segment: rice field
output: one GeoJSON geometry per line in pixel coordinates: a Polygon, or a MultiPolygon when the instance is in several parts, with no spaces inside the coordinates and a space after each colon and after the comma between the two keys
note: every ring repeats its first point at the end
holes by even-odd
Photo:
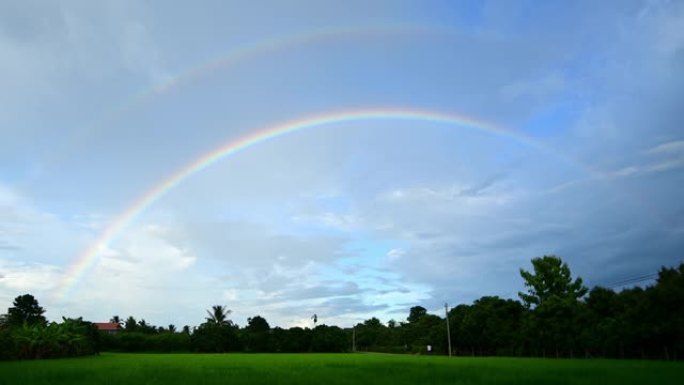
{"type": "Polygon", "coordinates": [[[503,358],[484,358],[371,354],[125,354],[105,353],[98,356],[66,359],[0,362],[0,384],[71,384],[109,384],[113,385],[154,384],[164,385],[183,384],[452,384],[619,384],[680,384],[684,374],[684,362],[670,362],[617,360],[586,360],[503,358]]]}

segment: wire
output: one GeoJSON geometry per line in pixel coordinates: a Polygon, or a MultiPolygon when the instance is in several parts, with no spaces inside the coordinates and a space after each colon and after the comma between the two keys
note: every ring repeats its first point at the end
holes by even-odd
{"type": "Polygon", "coordinates": [[[650,274],[637,276],[626,278],[619,280],[607,285],[608,288],[612,288],[624,286],[628,285],[652,280],[657,278],[659,274],[657,273],[652,273],[650,274]]]}

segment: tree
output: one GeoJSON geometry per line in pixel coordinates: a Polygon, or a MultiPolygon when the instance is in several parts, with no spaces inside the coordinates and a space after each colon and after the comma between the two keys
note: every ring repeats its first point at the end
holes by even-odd
{"type": "Polygon", "coordinates": [[[538,306],[550,298],[554,296],[576,300],[580,298],[586,294],[588,289],[584,287],[582,279],[578,278],[573,281],[569,267],[558,256],[545,256],[532,259],[533,273],[520,268],[520,274],[525,281],[525,286],[529,288],[527,293],[519,292],[519,296],[527,307],[538,306]]]}
{"type": "Polygon", "coordinates": [[[417,322],[418,321],[427,314],[427,310],[424,307],[420,306],[415,306],[410,309],[409,315],[407,318],[408,322],[413,323],[417,322]]]}
{"type": "Polygon", "coordinates": [[[345,352],[348,348],[348,340],[347,336],[343,330],[336,326],[328,326],[323,324],[316,327],[312,330],[311,345],[311,351],[316,352],[345,352]]]}
{"type": "Polygon", "coordinates": [[[144,319],[143,319],[138,322],[137,332],[138,331],[147,334],[152,334],[157,332],[157,330],[155,326],[147,323],[144,319]]]}
{"type": "Polygon", "coordinates": [[[264,317],[258,316],[248,318],[248,324],[244,331],[245,333],[245,346],[248,351],[259,352],[264,352],[272,350],[269,331],[270,331],[270,326],[264,317]]]}
{"type": "Polygon", "coordinates": [[[659,272],[656,285],[648,292],[652,304],[651,319],[651,327],[657,333],[654,333],[662,350],[665,359],[669,359],[677,356],[677,351],[684,351],[684,307],[684,262],[677,268],[662,268],[659,272]]]}
{"type": "Polygon", "coordinates": [[[427,314],[427,310],[421,306],[415,306],[409,309],[408,324],[402,324],[402,341],[407,349],[416,353],[421,352],[425,352],[427,345],[431,345],[435,352],[446,347],[446,330],[443,319],[435,315],[427,314]]]}
{"type": "Polygon", "coordinates": [[[110,323],[115,323],[119,325],[122,325],[123,322],[118,315],[114,315],[110,320],[110,323]]]}
{"type": "Polygon", "coordinates": [[[558,256],[545,256],[532,259],[533,273],[521,269],[520,273],[528,289],[527,293],[518,292],[520,297],[528,309],[533,309],[527,316],[524,322],[527,340],[530,344],[532,349],[539,351],[545,356],[547,352],[553,351],[557,357],[564,353],[572,356],[579,346],[579,336],[582,332],[581,327],[582,305],[578,300],[587,293],[587,288],[583,286],[582,278],[578,278],[573,281],[570,269],[558,256]]]}
{"type": "Polygon", "coordinates": [[[133,316],[129,316],[126,320],[124,324],[124,330],[128,332],[133,332],[138,330],[138,324],[136,320],[133,316]]]}
{"type": "Polygon", "coordinates": [[[355,326],[356,332],[356,346],[362,350],[376,349],[380,345],[387,342],[386,333],[386,328],[377,317],[373,317],[355,326]]]}
{"type": "Polygon", "coordinates": [[[242,348],[238,334],[238,327],[229,321],[224,321],[224,324],[207,321],[194,330],[191,336],[191,345],[193,350],[201,352],[216,352],[216,353],[241,350],[242,348]]]}
{"type": "Polygon", "coordinates": [[[588,319],[582,335],[587,356],[590,351],[594,354],[604,357],[609,356],[617,356],[619,346],[624,343],[624,327],[620,316],[622,312],[619,295],[614,291],[610,289],[601,287],[594,287],[589,293],[585,301],[586,315],[588,319]]]}
{"type": "Polygon", "coordinates": [[[457,307],[452,313],[456,321],[460,323],[459,327],[454,329],[457,333],[461,332],[464,336],[457,336],[457,343],[462,342],[465,336],[468,340],[472,354],[477,353],[481,355],[487,355],[513,352],[524,308],[518,301],[502,299],[496,296],[486,296],[476,300],[469,308],[457,307]]]}
{"type": "Polygon", "coordinates": [[[253,317],[248,318],[248,324],[246,329],[252,332],[267,332],[270,330],[270,326],[266,320],[266,319],[258,315],[253,317]]]}
{"type": "Polygon", "coordinates": [[[311,318],[313,320],[314,324],[314,326],[316,325],[318,318],[317,314],[313,314],[311,318]]]}
{"type": "Polygon", "coordinates": [[[230,325],[233,323],[227,317],[232,311],[225,306],[219,305],[214,305],[211,310],[207,310],[207,314],[210,316],[206,318],[207,323],[211,324],[224,325],[230,325]]]}
{"type": "Polygon", "coordinates": [[[13,303],[14,306],[8,309],[7,318],[6,322],[10,325],[19,326],[25,323],[30,326],[35,325],[46,325],[47,321],[43,314],[45,311],[39,304],[37,300],[30,294],[27,294],[16,297],[13,303]]]}

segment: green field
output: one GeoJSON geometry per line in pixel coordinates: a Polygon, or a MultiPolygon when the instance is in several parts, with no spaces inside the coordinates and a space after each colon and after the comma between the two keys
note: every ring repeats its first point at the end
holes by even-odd
{"type": "Polygon", "coordinates": [[[435,357],[373,354],[257,354],[107,354],[94,357],[32,361],[0,362],[0,384],[126,384],[275,384],[483,384],[641,384],[679,384],[684,376],[684,363],[639,361],[496,358],[435,357]]]}

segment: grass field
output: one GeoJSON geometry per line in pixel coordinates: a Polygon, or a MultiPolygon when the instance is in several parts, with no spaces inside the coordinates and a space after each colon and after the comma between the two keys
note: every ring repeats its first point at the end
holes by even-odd
{"type": "Polygon", "coordinates": [[[372,354],[262,354],[258,355],[236,354],[107,354],[94,357],[52,360],[0,362],[0,384],[110,384],[114,385],[153,384],[319,384],[515,384],[641,384],[680,384],[684,376],[684,363],[665,362],[600,360],[567,360],[545,359],[434,357],[372,354]]]}

